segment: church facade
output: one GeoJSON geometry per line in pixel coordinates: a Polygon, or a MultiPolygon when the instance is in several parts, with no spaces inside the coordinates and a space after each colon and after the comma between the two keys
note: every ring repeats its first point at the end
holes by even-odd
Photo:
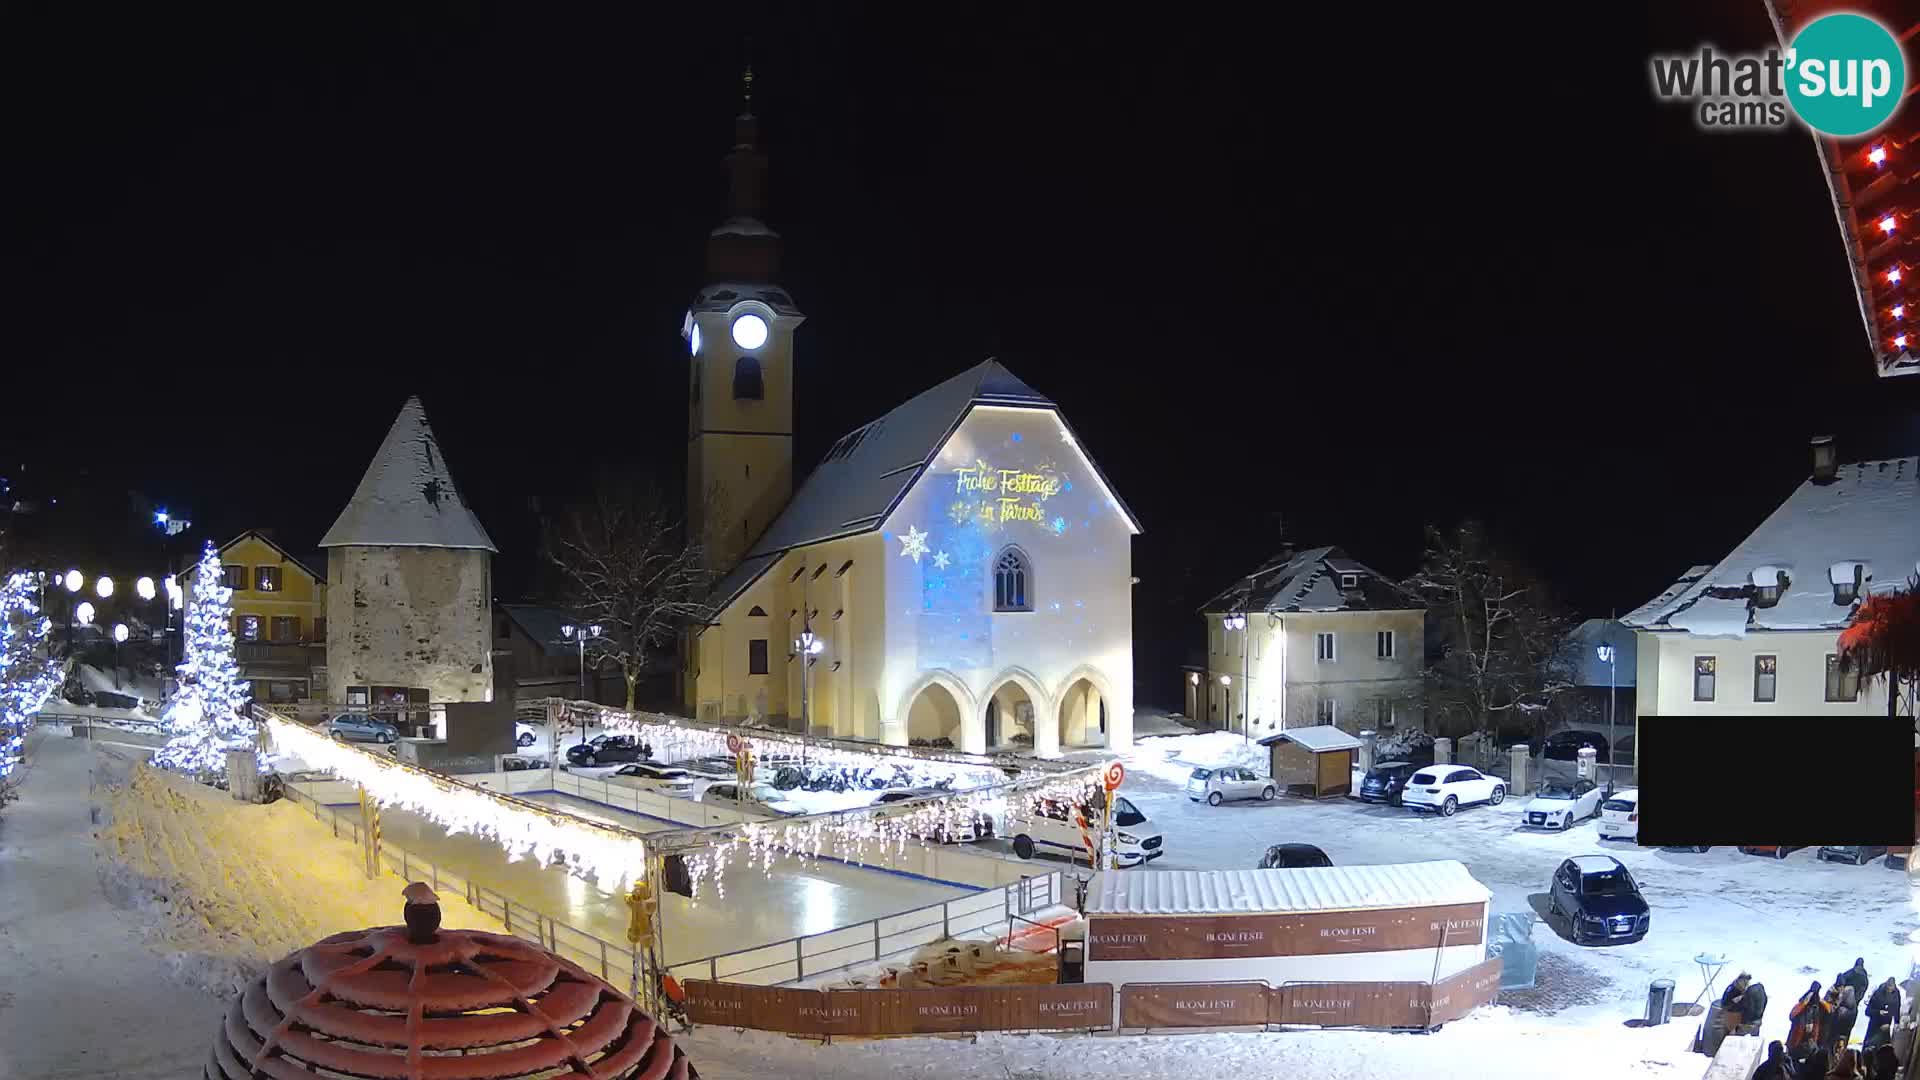
{"type": "Polygon", "coordinates": [[[747,114],[736,123],[730,216],[709,238],[709,279],[683,325],[690,355],[689,521],[717,578],[707,624],[692,631],[683,651],[684,708],[703,720],[756,723],[900,745],[949,746],[969,752],[1024,749],[1047,757],[1080,746],[1130,747],[1132,740],[1132,538],[1141,527],[1076,437],[1058,406],[993,359],[974,365],[840,438],[794,491],[792,337],[805,317],[775,280],[780,238],[761,222],[764,160],[755,147],[755,121],[747,114]]]}

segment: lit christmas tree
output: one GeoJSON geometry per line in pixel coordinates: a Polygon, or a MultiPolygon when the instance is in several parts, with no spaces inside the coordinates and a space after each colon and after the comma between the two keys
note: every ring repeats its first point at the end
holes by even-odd
{"type": "Polygon", "coordinates": [[[6,790],[13,782],[24,744],[24,736],[34,714],[61,683],[60,669],[43,647],[51,622],[42,614],[36,598],[37,586],[31,574],[13,573],[0,590],[0,803],[6,802],[6,790]]]}
{"type": "Polygon", "coordinates": [[[241,679],[235,656],[230,587],[225,587],[219,553],[209,541],[197,566],[192,598],[184,622],[184,662],[178,666],[179,688],[168,704],[165,715],[172,736],[153,761],[163,767],[199,774],[224,772],[227,750],[253,748],[256,729],[244,710],[250,688],[241,679]]]}

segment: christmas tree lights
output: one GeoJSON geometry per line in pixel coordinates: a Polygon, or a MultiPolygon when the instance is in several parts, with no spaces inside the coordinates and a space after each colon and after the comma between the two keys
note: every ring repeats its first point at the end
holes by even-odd
{"type": "Polygon", "coordinates": [[[61,670],[43,646],[51,625],[36,602],[37,584],[31,574],[13,573],[0,590],[0,789],[12,783],[24,746],[24,736],[32,718],[61,682],[61,670]]]}
{"type": "Polygon", "coordinates": [[[172,737],[152,759],[159,766],[199,774],[225,771],[227,751],[255,747],[254,725],[244,711],[249,688],[239,675],[232,624],[232,590],[226,586],[218,551],[209,541],[197,566],[192,598],[184,622],[184,660],[177,668],[180,686],[163,713],[172,737]]]}

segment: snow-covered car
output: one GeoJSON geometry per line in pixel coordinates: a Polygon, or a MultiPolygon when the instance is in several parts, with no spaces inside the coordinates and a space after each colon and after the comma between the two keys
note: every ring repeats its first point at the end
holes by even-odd
{"type": "MultiPolygon", "coordinates": [[[[1031,859],[1041,847],[1056,855],[1086,857],[1086,845],[1072,806],[1055,800],[1044,800],[1021,813],[1011,815],[1004,832],[1011,837],[1014,852],[1023,859],[1031,859]]],[[[1125,797],[1116,797],[1112,822],[1115,864],[1121,867],[1141,865],[1164,854],[1163,837],[1152,821],[1125,797]]],[[[1096,829],[1101,821],[1101,810],[1096,806],[1084,810],[1096,829]]]]}
{"type": "Polygon", "coordinates": [[[386,744],[396,743],[398,736],[398,729],[394,724],[362,714],[339,714],[326,721],[326,732],[334,739],[345,741],[368,741],[386,744]]]}
{"type": "Polygon", "coordinates": [[[781,791],[769,784],[757,783],[751,784],[743,795],[737,782],[713,783],[698,795],[698,801],[733,806],[745,809],[756,809],[782,816],[796,816],[805,813],[803,808],[785,799],[781,791]]]}
{"type": "Polygon", "coordinates": [[[1818,861],[1846,862],[1855,865],[1864,865],[1868,862],[1886,855],[1889,849],[1884,846],[1821,846],[1815,854],[1818,861]]]}
{"type": "Polygon", "coordinates": [[[1227,766],[1216,768],[1194,767],[1186,785],[1186,793],[1191,801],[1206,801],[1209,805],[1218,806],[1221,802],[1232,799],[1258,799],[1269,801],[1276,797],[1277,790],[1273,779],[1260,776],[1247,767],[1227,766]]]}
{"type": "Polygon", "coordinates": [[[1604,855],[1583,855],[1565,860],[1555,873],[1549,893],[1549,914],[1569,919],[1570,936],[1575,944],[1638,942],[1650,929],[1650,909],[1629,872],[1616,858],[1604,855]]]}
{"type": "Polygon", "coordinates": [[[1506,783],[1498,777],[1486,775],[1471,767],[1448,764],[1425,768],[1411,776],[1402,792],[1402,806],[1420,811],[1430,811],[1446,816],[1453,816],[1460,807],[1482,803],[1496,805],[1504,801],[1506,794],[1506,783]]]}
{"type": "Polygon", "coordinates": [[[1602,802],[1596,832],[1600,839],[1636,840],[1638,827],[1638,806],[1639,794],[1637,789],[1621,789],[1602,802]]]}
{"type": "Polygon", "coordinates": [[[684,770],[648,762],[639,762],[619,766],[611,775],[604,778],[609,782],[675,797],[690,798],[694,796],[695,780],[684,770]]]}
{"type": "Polygon", "coordinates": [[[1589,779],[1570,780],[1550,779],[1543,784],[1536,795],[1528,802],[1523,813],[1523,822],[1531,827],[1568,830],[1576,823],[1599,814],[1605,791],[1589,779]]]}

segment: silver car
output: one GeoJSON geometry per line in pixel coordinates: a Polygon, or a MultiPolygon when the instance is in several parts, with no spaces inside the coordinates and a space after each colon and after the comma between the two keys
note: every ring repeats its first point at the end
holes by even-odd
{"type": "Polygon", "coordinates": [[[1191,802],[1204,800],[1210,805],[1216,806],[1229,799],[1259,799],[1265,801],[1273,800],[1278,792],[1272,778],[1263,777],[1244,767],[1228,766],[1217,768],[1195,768],[1185,787],[1191,802]]]}
{"type": "Polygon", "coordinates": [[[362,714],[342,714],[327,720],[327,733],[337,740],[350,741],[367,741],[388,744],[396,742],[398,737],[398,728],[391,723],[362,714]]]}

